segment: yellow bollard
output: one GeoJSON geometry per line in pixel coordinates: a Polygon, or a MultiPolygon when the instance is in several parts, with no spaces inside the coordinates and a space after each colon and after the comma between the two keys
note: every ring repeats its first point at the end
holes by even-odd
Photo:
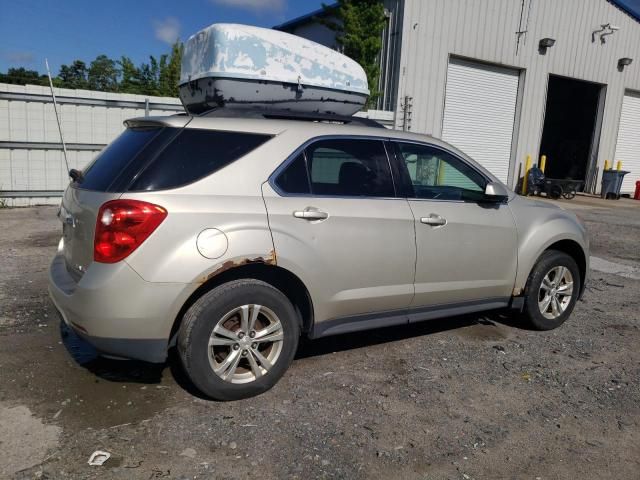
{"type": "Polygon", "coordinates": [[[544,173],[547,159],[546,155],[542,155],[540,161],[540,167],[539,165],[540,170],[544,173]]]}
{"type": "Polygon", "coordinates": [[[605,160],[604,169],[605,170],[609,170],[609,160],[605,160]]]}
{"type": "Polygon", "coordinates": [[[446,173],[445,166],[445,162],[441,161],[439,163],[437,181],[437,185],[444,185],[445,177],[445,171],[446,173]]]}
{"type": "Polygon", "coordinates": [[[527,195],[527,181],[528,173],[531,168],[531,156],[527,154],[524,172],[524,174],[522,186],[522,195],[527,195]]]}
{"type": "Polygon", "coordinates": [[[616,165],[617,171],[621,171],[622,169],[622,163],[619,159],[619,161],[617,161],[617,167],[616,165]]]}

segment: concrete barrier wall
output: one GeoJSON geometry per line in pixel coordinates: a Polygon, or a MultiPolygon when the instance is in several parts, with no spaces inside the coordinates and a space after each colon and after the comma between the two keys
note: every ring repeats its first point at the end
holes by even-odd
{"type": "MultiPolygon", "coordinates": [[[[0,84],[0,198],[10,206],[50,203],[57,204],[61,193],[68,184],[68,178],[50,91],[48,87],[29,85],[24,86],[0,84]]],[[[55,88],[55,92],[68,154],[69,167],[81,169],[107,144],[113,140],[124,128],[123,123],[126,119],[146,115],[168,115],[184,111],[178,98],[159,97],[55,88]]]]}

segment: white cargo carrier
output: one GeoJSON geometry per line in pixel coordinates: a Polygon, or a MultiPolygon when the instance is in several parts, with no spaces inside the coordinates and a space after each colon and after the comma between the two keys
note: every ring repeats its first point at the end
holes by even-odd
{"type": "Polygon", "coordinates": [[[363,107],[369,95],[366,74],[358,63],[342,54],[319,44],[290,34],[269,29],[237,24],[213,24],[187,39],[183,56],[180,83],[180,98],[189,112],[195,114],[220,107],[283,110],[351,115],[363,107]]]}

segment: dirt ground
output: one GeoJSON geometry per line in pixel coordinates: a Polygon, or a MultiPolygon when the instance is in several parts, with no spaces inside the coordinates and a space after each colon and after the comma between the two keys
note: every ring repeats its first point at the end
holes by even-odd
{"type": "Polygon", "coordinates": [[[291,369],[273,390],[256,398],[232,403],[217,403],[199,398],[182,374],[175,357],[164,366],[101,359],[61,325],[47,296],[47,269],[61,230],[53,207],[0,210],[0,478],[121,478],[125,479],[258,478],[554,479],[640,478],[640,201],[602,202],[579,198],[563,204],[585,219],[591,234],[592,251],[603,271],[592,271],[587,293],[566,325],[552,332],[531,332],[503,312],[450,318],[417,325],[330,338],[303,344],[291,369]],[[112,453],[104,466],[89,466],[86,461],[95,449],[112,453]]]}

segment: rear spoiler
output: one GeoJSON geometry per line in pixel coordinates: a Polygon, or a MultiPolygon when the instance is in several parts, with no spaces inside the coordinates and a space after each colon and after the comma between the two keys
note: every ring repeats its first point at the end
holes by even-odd
{"type": "Polygon", "coordinates": [[[139,117],[125,120],[123,123],[127,128],[150,128],[165,127],[184,128],[194,117],[183,115],[173,115],[171,116],[145,117],[139,117]]]}

